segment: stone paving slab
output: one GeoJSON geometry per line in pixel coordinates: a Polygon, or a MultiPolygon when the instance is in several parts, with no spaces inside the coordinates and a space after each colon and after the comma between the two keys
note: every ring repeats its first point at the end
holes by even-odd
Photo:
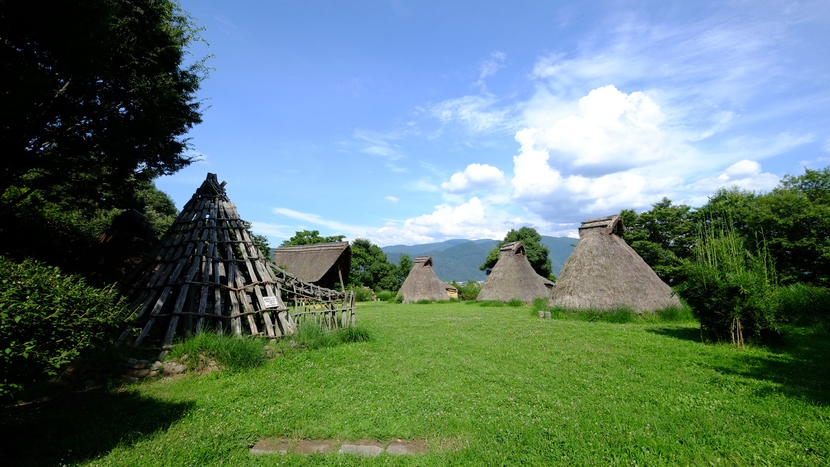
{"type": "Polygon", "coordinates": [[[259,455],[266,454],[286,454],[291,453],[308,455],[315,454],[325,454],[334,452],[368,457],[375,457],[385,452],[393,456],[404,455],[425,454],[430,452],[424,440],[403,441],[399,440],[392,441],[388,445],[374,440],[345,441],[327,440],[296,440],[288,438],[266,438],[259,441],[249,450],[251,454],[259,455]]]}
{"type": "Polygon", "coordinates": [[[381,454],[385,449],[381,446],[366,444],[350,444],[344,443],[338,452],[341,454],[352,454],[367,457],[375,457],[381,454]]]}
{"type": "Polygon", "coordinates": [[[386,452],[391,455],[424,454],[430,452],[423,440],[415,440],[408,442],[398,442],[396,441],[389,444],[386,449],[386,452]]]}

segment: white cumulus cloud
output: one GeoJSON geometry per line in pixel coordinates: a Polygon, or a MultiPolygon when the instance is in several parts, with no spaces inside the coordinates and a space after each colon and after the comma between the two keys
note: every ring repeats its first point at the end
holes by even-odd
{"type": "Polygon", "coordinates": [[[641,92],[626,94],[610,85],[593,90],[586,96],[579,99],[577,113],[558,120],[536,135],[537,142],[555,153],[558,159],[576,166],[590,166],[606,173],[624,168],[629,168],[661,159],[664,155],[665,136],[659,126],[666,120],[658,105],[646,95],[641,92]]]}
{"type": "Polygon", "coordinates": [[[744,190],[757,191],[768,191],[779,184],[780,178],[776,174],[762,172],[761,164],[755,161],[745,159],[733,164],[727,168],[717,177],[702,179],[692,184],[690,188],[697,196],[692,200],[698,205],[706,202],[707,197],[711,195],[719,188],[729,188],[736,186],[744,190]]]}
{"type": "Polygon", "coordinates": [[[504,173],[498,168],[485,164],[470,164],[463,172],[459,172],[452,175],[449,181],[441,183],[441,188],[450,193],[466,193],[478,190],[488,190],[503,185],[505,181],[504,173]]]}

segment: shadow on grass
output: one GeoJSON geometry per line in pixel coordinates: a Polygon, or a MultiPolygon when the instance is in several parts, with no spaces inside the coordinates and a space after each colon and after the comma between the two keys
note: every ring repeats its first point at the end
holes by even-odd
{"type": "MultiPolygon", "coordinates": [[[[775,393],[797,398],[803,398],[814,403],[825,404],[830,403],[830,335],[826,332],[803,328],[793,327],[785,330],[779,341],[766,347],[763,357],[756,352],[746,354],[737,348],[733,359],[712,365],[712,369],[726,375],[733,375],[774,384],[758,390],[759,395],[775,393]]],[[[672,338],[697,342],[701,342],[701,335],[699,329],[665,327],[648,329],[648,332],[672,338]]]]}
{"type": "Polygon", "coordinates": [[[830,340],[827,332],[815,332],[802,328],[786,330],[780,342],[768,347],[768,356],[760,357],[756,355],[740,354],[736,356],[737,363],[729,366],[717,365],[713,367],[716,371],[729,375],[735,375],[773,383],[773,387],[768,386],[757,391],[761,395],[775,393],[806,400],[823,405],[830,403],[830,340]]]}
{"type": "Polygon", "coordinates": [[[151,435],[156,431],[167,429],[170,425],[184,416],[192,407],[193,403],[168,403],[145,397],[130,391],[114,392],[103,390],[94,390],[81,393],[66,394],[52,400],[5,408],[0,415],[0,438],[5,447],[0,450],[0,465],[30,465],[35,466],[76,464],[102,456],[119,446],[129,446],[151,435]]]}
{"type": "Polygon", "coordinates": [[[676,327],[658,327],[646,329],[649,332],[663,336],[677,339],[697,342],[701,342],[701,334],[699,328],[692,328],[684,327],[680,328],[676,327]]]}

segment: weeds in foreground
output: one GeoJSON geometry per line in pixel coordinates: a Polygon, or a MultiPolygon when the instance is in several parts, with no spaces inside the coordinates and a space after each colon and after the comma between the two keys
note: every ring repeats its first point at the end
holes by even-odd
{"type": "MultiPolygon", "coordinates": [[[[184,362],[191,370],[196,369],[208,359],[214,360],[223,368],[233,371],[249,370],[260,366],[266,359],[266,346],[274,345],[267,340],[249,337],[242,337],[214,332],[204,332],[185,339],[174,345],[167,357],[180,359],[185,355],[190,356],[184,362]]],[[[275,346],[283,349],[290,348],[313,349],[330,347],[353,342],[365,342],[371,340],[370,332],[365,328],[360,326],[347,327],[335,330],[325,330],[315,323],[301,323],[295,334],[277,341],[275,346]]]]}
{"type": "MultiPolygon", "coordinates": [[[[223,368],[234,371],[246,370],[258,367],[264,360],[264,348],[268,344],[266,340],[249,337],[242,337],[211,331],[206,331],[184,339],[174,345],[167,358],[180,358],[185,355],[192,357],[201,356],[214,360],[223,368]]],[[[185,364],[194,368],[199,365],[199,358],[188,358],[185,364]]]]}
{"type": "Polygon", "coordinates": [[[288,341],[302,348],[309,349],[332,347],[342,344],[357,342],[365,342],[371,340],[371,336],[368,330],[360,325],[342,328],[335,330],[326,330],[313,323],[304,323],[299,326],[295,335],[291,337],[288,341]]]}

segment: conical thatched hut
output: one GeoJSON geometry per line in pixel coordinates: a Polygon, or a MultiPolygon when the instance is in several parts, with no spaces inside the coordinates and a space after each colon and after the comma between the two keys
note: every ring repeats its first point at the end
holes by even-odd
{"type": "Polygon", "coordinates": [[[457,297],[457,289],[439,279],[434,272],[433,267],[432,258],[428,256],[419,256],[414,261],[413,266],[397,295],[403,297],[403,303],[408,303],[423,300],[448,300],[452,297],[457,297]]]}
{"type": "Polygon", "coordinates": [[[624,227],[618,214],[583,222],[579,230],[580,238],[574,250],[564,265],[553,289],[549,305],[577,309],[610,310],[620,308],[630,308],[638,312],[654,311],[673,306],[680,306],[679,300],[668,285],[661,280],[648,265],[622,238],[624,227]]]}
{"type": "Polygon", "coordinates": [[[343,289],[348,281],[351,264],[351,249],[348,242],[333,242],[327,243],[292,246],[281,246],[273,250],[273,262],[298,277],[302,281],[324,287],[333,289],[338,282],[343,289]]]}
{"type": "Polygon", "coordinates": [[[294,325],[281,298],[275,273],[253,241],[233,203],[229,201],[224,189],[225,182],[219,183],[215,174],[208,174],[205,181],[185,206],[161,242],[137,269],[125,279],[124,291],[131,295],[135,311],[133,326],[122,335],[122,341],[137,331],[134,343],[138,345],[147,338],[163,347],[170,345],[175,335],[181,332],[199,331],[207,325],[219,330],[228,329],[238,335],[247,334],[274,337],[293,333],[294,325]]]}
{"type": "Polygon", "coordinates": [[[548,298],[553,282],[537,274],[527,259],[525,247],[521,242],[511,242],[503,245],[499,251],[499,258],[495,266],[482,286],[477,298],[478,301],[506,301],[517,299],[529,304],[538,298],[548,298]]]}

